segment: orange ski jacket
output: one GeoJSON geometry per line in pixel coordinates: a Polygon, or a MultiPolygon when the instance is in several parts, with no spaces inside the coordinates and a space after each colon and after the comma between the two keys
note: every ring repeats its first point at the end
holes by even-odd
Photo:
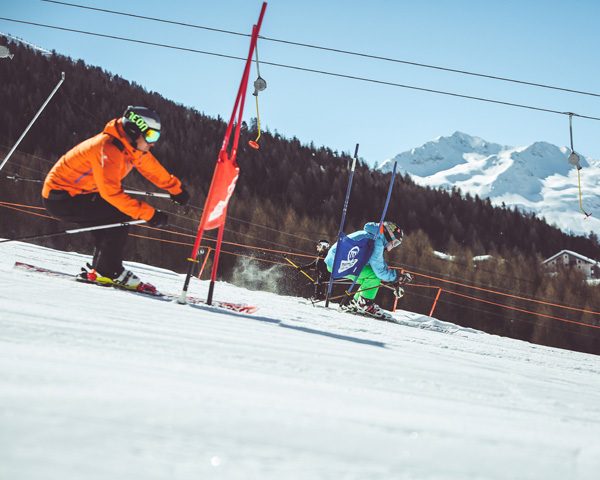
{"type": "Polygon", "coordinates": [[[71,196],[98,192],[102,198],[124,213],[135,219],[150,220],[156,211],[151,205],[133,198],[124,192],[121,184],[122,180],[134,167],[147,179],[158,187],[175,195],[182,192],[180,180],[168,172],[151,153],[138,150],[129,143],[122,126],[121,119],[114,119],[108,122],[103,132],[77,145],[60,158],[47,175],[42,190],[42,196],[47,199],[51,190],[66,190],[71,196]]]}

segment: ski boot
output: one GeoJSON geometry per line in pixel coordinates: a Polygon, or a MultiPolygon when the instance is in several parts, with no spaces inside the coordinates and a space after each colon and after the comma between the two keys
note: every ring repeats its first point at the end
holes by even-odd
{"type": "Polygon", "coordinates": [[[83,269],[79,277],[84,281],[104,286],[111,286],[122,289],[148,294],[157,296],[161,296],[154,285],[143,282],[131,271],[124,268],[120,275],[114,278],[103,276],[88,264],[83,269]]]}
{"type": "Polygon", "coordinates": [[[352,298],[350,304],[354,306],[356,313],[378,319],[383,320],[389,321],[393,320],[393,317],[372,300],[360,297],[357,299],[352,298]]]}

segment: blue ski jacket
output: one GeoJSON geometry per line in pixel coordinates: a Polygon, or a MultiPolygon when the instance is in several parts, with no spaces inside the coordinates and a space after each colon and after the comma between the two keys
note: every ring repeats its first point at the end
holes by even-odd
{"type": "MultiPolygon", "coordinates": [[[[393,282],[397,280],[397,271],[390,268],[387,264],[384,258],[384,253],[387,242],[383,234],[379,233],[379,223],[370,222],[365,225],[363,230],[354,232],[348,235],[348,237],[357,240],[367,237],[374,239],[374,246],[373,251],[366,265],[370,265],[377,277],[383,281],[388,282],[393,282]]],[[[331,272],[333,268],[333,264],[337,247],[337,241],[330,249],[325,259],[328,270],[331,272]]]]}

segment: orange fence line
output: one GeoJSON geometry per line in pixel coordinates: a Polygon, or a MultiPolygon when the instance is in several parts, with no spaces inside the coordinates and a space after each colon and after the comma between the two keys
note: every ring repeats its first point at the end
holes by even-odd
{"type": "Polygon", "coordinates": [[[1,204],[8,206],[14,206],[26,208],[42,210],[45,210],[45,207],[41,206],[36,206],[19,204],[10,202],[0,201],[0,205],[1,204]]]}
{"type": "Polygon", "coordinates": [[[176,244],[180,245],[191,246],[192,244],[172,240],[168,240],[152,237],[141,235],[131,233],[130,236],[145,239],[163,242],[168,243],[176,244]]]}
{"type": "MultiPolygon", "coordinates": [[[[223,253],[226,253],[231,255],[249,258],[255,260],[278,265],[286,266],[288,265],[284,263],[271,260],[258,258],[250,255],[243,254],[222,250],[223,253]]],[[[154,237],[147,236],[134,234],[130,234],[130,236],[156,241],[191,246],[192,244],[174,241],[170,240],[166,240],[154,237]]],[[[209,249],[213,249],[210,247],[203,247],[209,249]]]]}
{"type": "MultiPolygon", "coordinates": [[[[235,246],[274,253],[285,255],[290,255],[303,257],[314,258],[315,255],[306,254],[272,249],[250,245],[242,244],[234,242],[228,241],[223,240],[222,243],[228,245],[235,246]]],[[[195,235],[169,230],[153,227],[146,225],[142,224],[136,226],[140,227],[147,228],[166,232],[191,238],[195,238],[195,235]]],[[[209,238],[205,238],[206,241],[216,242],[216,239],[209,238]]]]}
{"type": "Polygon", "coordinates": [[[442,288],[437,286],[431,285],[417,284],[409,283],[401,286],[415,287],[426,288],[435,289],[439,289],[442,288]]]}
{"type": "MultiPolygon", "coordinates": [[[[587,313],[595,315],[600,315],[600,312],[598,312],[581,308],[571,307],[550,302],[535,299],[496,291],[489,289],[461,283],[424,274],[404,269],[403,270],[412,274],[426,278],[436,280],[443,282],[476,290],[522,300],[528,301],[541,304],[575,311],[583,313],[587,313]]],[[[395,269],[401,269],[400,267],[391,267],[395,269]]]]}
{"type": "Polygon", "coordinates": [[[593,328],[600,329],[600,325],[595,325],[561,318],[541,313],[534,312],[516,307],[505,305],[471,296],[448,290],[443,289],[443,291],[450,294],[469,299],[497,306],[508,309],[530,314],[553,319],[561,321],[575,324],[579,325],[593,328]]]}
{"type": "Polygon", "coordinates": [[[3,203],[5,202],[0,202],[0,206],[13,210],[28,214],[46,218],[51,219],[53,219],[53,217],[46,215],[28,211],[21,208],[14,207],[6,204],[3,203]]]}
{"type": "MultiPolygon", "coordinates": [[[[393,268],[402,270],[418,276],[476,290],[540,304],[585,313],[596,315],[600,315],[600,312],[577,308],[534,299],[500,292],[480,287],[473,286],[404,269],[394,266],[393,268]]],[[[471,300],[494,305],[504,308],[521,312],[594,328],[600,328],[600,326],[593,325],[552,316],[502,304],[443,289],[441,287],[418,284],[413,284],[412,287],[433,288],[439,289],[432,307],[432,313],[442,291],[471,300]]],[[[271,249],[233,242],[223,241],[223,243],[244,248],[281,254],[313,258],[315,255],[310,255],[271,249]]],[[[0,206],[22,212],[46,218],[55,219],[49,216],[32,212],[11,206],[9,205],[17,205],[30,208],[39,208],[29,206],[9,203],[0,201],[0,206]]],[[[223,251],[223,253],[252,259],[273,264],[287,266],[287,264],[270,260],[258,258],[253,256],[226,251],[223,251]]],[[[140,238],[174,244],[190,246],[192,243],[187,243],[134,234],[130,235],[140,238]]],[[[193,238],[194,236],[185,233],[143,225],[137,225],[139,226],[172,234],[193,238]]],[[[216,240],[207,238],[206,240],[215,242],[216,240]]]]}

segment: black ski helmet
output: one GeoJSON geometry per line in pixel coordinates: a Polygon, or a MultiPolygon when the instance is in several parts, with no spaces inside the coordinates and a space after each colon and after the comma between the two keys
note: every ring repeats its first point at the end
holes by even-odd
{"type": "Polygon", "coordinates": [[[128,106],[122,117],[122,122],[125,132],[133,144],[141,134],[148,143],[155,143],[160,137],[161,124],[159,115],[154,111],[148,108],[139,106],[128,106]]]}
{"type": "Polygon", "coordinates": [[[317,243],[316,247],[316,251],[320,254],[325,253],[328,249],[329,251],[330,246],[329,242],[326,240],[319,240],[317,243]]]}
{"type": "Polygon", "coordinates": [[[397,224],[393,222],[385,221],[383,224],[383,230],[384,236],[387,242],[386,246],[386,250],[389,251],[398,246],[402,243],[403,237],[403,232],[401,228],[397,224]]]}

